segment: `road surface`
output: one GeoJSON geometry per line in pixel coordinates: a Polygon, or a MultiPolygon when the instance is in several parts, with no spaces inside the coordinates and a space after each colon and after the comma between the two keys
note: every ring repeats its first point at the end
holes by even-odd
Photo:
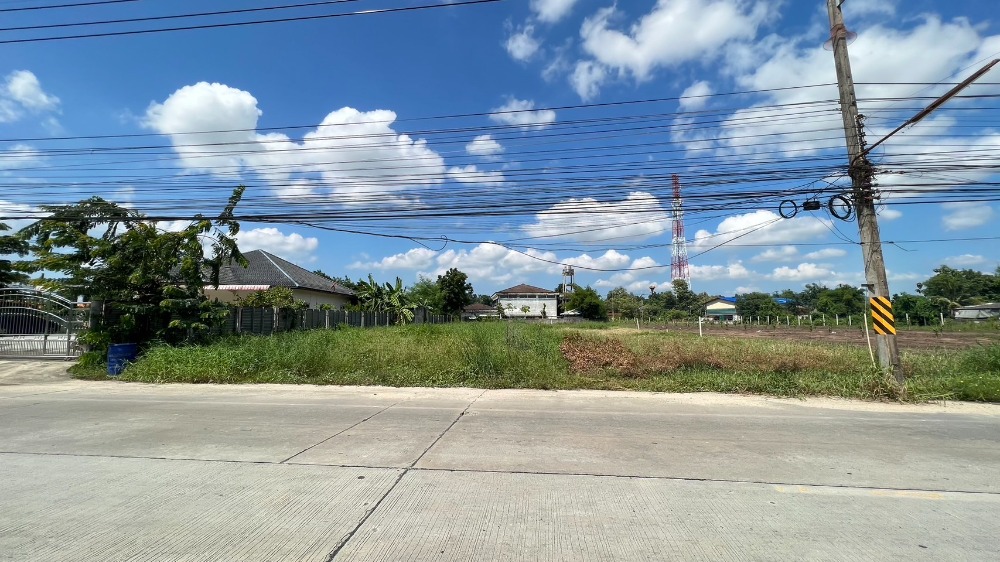
{"type": "Polygon", "coordinates": [[[984,560],[1000,556],[1000,407],[962,404],[902,406],[828,400],[804,401],[718,395],[269,386],[164,386],[67,380],[63,363],[0,363],[0,560],[464,561],[777,560],[984,560]]]}

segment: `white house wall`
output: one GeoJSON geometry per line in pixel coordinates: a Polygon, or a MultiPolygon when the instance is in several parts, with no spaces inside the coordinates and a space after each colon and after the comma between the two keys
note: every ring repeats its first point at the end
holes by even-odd
{"type": "Polygon", "coordinates": [[[557,296],[550,297],[499,297],[498,301],[503,308],[505,317],[542,317],[542,313],[543,305],[547,317],[552,318],[557,317],[557,296]],[[526,313],[520,309],[525,306],[529,306],[530,311],[526,313]]]}

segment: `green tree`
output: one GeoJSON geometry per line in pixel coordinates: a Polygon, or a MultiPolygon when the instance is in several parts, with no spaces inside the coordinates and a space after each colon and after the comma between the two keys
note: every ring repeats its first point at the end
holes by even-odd
{"type": "Polygon", "coordinates": [[[618,287],[608,292],[605,300],[607,309],[612,313],[620,315],[625,318],[634,318],[638,317],[639,307],[643,304],[642,299],[629,292],[623,287],[618,287]]]}
{"type": "Polygon", "coordinates": [[[442,310],[443,306],[443,295],[440,286],[433,280],[423,276],[419,276],[418,281],[407,290],[407,299],[418,308],[423,308],[429,311],[438,312],[442,310]]]}
{"type": "Polygon", "coordinates": [[[583,318],[594,320],[607,320],[607,313],[605,304],[598,293],[590,287],[582,288],[576,286],[568,301],[565,306],[567,310],[577,310],[583,318]]]}
{"type": "Polygon", "coordinates": [[[771,295],[759,292],[753,292],[751,293],[741,294],[736,296],[736,308],[738,313],[744,318],[756,317],[779,316],[788,313],[782,306],[776,303],[771,295]]]}
{"type": "Polygon", "coordinates": [[[699,316],[703,313],[702,306],[706,299],[704,300],[695,293],[691,291],[686,281],[679,279],[672,280],[672,291],[675,301],[674,309],[679,310],[691,316],[699,316]]]}
{"type": "Polygon", "coordinates": [[[474,294],[473,287],[468,281],[467,275],[456,268],[451,268],[443,275],[437,276],[437,283],[441,291],[442,297],[442,311],[447,314],[458,314],[467,306],[472,303],[474,294]]]}
{"type": "Polygon", "coordinates": [[[112,340],[144,342],[154,337],[173,342],[203,339],[211,326],[225,315],[225,311],[207,301],[201,292],[205,285],[218,285],[221,265],[232,261],[246,265],[236,243],[239,225],[232,215],[245,190],[242,186],[235,189],[223,211],[211,220],[199,214],[182,230],[174,232],[161,231],[141,214],[96,197],[71,205],[42,207],[49,216],[22,229],[18,235],[29,243],[34,258],[25,265],[31,272],[54,271],[63,274],[66,280],[45,283],[49,289],[59,289],[60,284],[82,289],[94,299],[112,303],[122,314],[115,324],[93,331],[101,334],[89,334],[92,343],[106,343],[112,340]],[[206,255],[206,244],[210,245],[210,254],[206,255]],[[90,234],[103,231],[98,237],[90,234]]]}
{"type": "Polygon", "coordinates": [[[816,310],[821,296],[830,289],[824,286],[813,283],[805,285],[804,290],[796,294],[796,300],[798,305],[807,312],[816,310]]]}
{"type": "Polygon", "coordinates": [[[852,315],[863,314],[865,309],[865,295],[862,289],[846,285],[840,284],[837,288],[828,290],[822,293],[818,300],[816,309],[820,312],[829,315],[852,315]]]}
{"type": "Polygon", "coordinates": [[[235,299],[234,304],[239,307],[258,308],[287,308],[302,309],[308,306],[306,302],[295,299],[292,289],[284,287],[272,287],[265,290],[256,291],[245,296],[235,299]]]}
{"type": "Polygon", "coordinates": [[[1000,291],[995,276],[968,269],[957,270],[947,266],[943,265],[933,270],[935,274],[919,286],[923,295],[929,297],[941,297],[958,304],[962,305],[1000,298],[1000,291]]]}
{"type": "MultiPolygon", "coordinates": [[[[29,278],[22,273],[15,271],[14,264],[10,259],[6,259],[6,256],[25,256],[28,251],[28,245],[24,240],[15,236],[4,235],[0,235],[0,287],[4,287],[9,285],[26,282],[29,278]]],[[[0,222],[0,232],[9,231],[10,227],[6,224],[0,222]]]]}

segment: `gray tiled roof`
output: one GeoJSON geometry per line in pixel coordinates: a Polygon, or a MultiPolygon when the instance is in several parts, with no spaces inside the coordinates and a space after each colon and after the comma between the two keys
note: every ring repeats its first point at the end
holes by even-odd
{"type": "Polygon", "coordinates": [[[525,284],[521,284],[496,292],[497,295],[510,294],[550,294],[557,295],[557,292],[525,284]]]}
{"type": "Polygon", "coordinates": [[[254,250],[242,254],[248,260],[248,266],[244,268],[237,264],[231,263],[223,266],[220,271],[220,285],[269,285],[275,287],[300,288],[352,296],[355,292],[332,281],[263,250],[254,250]]]}

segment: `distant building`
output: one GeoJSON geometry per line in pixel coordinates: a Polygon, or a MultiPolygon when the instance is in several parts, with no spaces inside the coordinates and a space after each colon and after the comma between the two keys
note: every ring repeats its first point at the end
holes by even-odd
{"type": "Polygon", "coordinates": [[[245,268],[235,263],[225,264],[220,271],[220,286],[205,285],[204,294],[210,299],[217,299],[221,302],[232,302],[237,298],[274,287],[283,287],[291,289],[295,299],[306,302],[310,308],[318,308],[324,304],[340,310],[350,304],[355,297],[354,292],[332,281],[261,249],[243,253],[249,264],[245,268]]]}
{"type": "Polygon", "coordinates": [[[712,320],[731,322],[740,322],[742,320],[736,309],[736,297],[717,297],[705,303],[705,317],[712,320]]]}
{"type": "Polygon", "coordinates": [[[463,320],[477,320],[481,318],[496,318],[499,316],[499,312],[495,306],[490,306],[479,303],[474,303],[463,308],[462,317],[463,320]]]}
{"type": "Polygon", "coordinates": [[[502,307],[504,316],[514,318],[540,318],[544,317],[553,318],[557,317],[559,293],[524,284],[520,284],[498,292],[493,295],[493,299],[502,307]],[[523,308],[527,306],[527,312],[523,308]]]}
{"type": "Polygon", "coordinates": [[[1000,303],[987,303],[985,304],[961,307],[954,309],[953,313],[955,320],[961,320],[978,321],[994,319],[1000,319],[1000,303]]]}

